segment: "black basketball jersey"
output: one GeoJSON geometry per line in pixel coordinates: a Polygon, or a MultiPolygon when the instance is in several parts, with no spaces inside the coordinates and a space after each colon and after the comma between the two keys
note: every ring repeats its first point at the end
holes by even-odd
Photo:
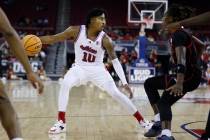
{"type": "Polygon", "coordinates": [[[186,71],[192,71],[192,69],[197,67],[197,64],[199,57],[196,50],[195,44],[193,42],[191,35],[184,30],[182,29],[180,30],[178,30],[172,34],[171,39],[171,46],[172,56],[174,60],[175,64],[177,64],[177,59],[175,49],[176,47],[185,46],[186,48],[186,71]]]}

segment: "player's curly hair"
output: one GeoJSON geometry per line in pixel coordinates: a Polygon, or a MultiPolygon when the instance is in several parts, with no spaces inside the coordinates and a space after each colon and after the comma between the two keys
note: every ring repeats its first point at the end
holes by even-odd
{"type": "Polygon", "coordinates": [[[173,4],[168,10],[165,15],[168,16],[172,17],[173,19],[172,23],[173,22],[179,21],[190,17],[191,17],[195,15],[195,11],[194,9],[190,7],[184,6],[177,4],[173,4]]]}
{"type": "Polygon", "coordinates": [[[105,17],[107,17],[107,12],[103,9],[99,8],[95,8],[91,10],[88,14],[86,18],[86,27],[88,28],[89,25],[92,18],[94,17],[101,16],[103,14],[105,14],[105,17]]]}

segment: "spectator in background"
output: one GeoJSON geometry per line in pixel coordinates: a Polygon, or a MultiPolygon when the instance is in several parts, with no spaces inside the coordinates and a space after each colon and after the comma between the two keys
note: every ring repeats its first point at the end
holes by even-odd
{"type": "Polygon", "coordinates": [[[127,73],[127,67],[129,58],[127,50],[124,48],[122,49],[119,59],[120,57],[120,61],[124,72],[126,76],[126,77],[127,80],[127,75],[126,75],[127,73]]]}
{"type": "Polygon", "coordinates": [[[37,12],[41,12],[47,10],[48,9],[47,4],[43,3],[40,3],[36,5],[35,8],[37,12]]]}
{"type": "Polygon", "coordinates": [[[46,54],[42,49],[39,54],[39,58],[40,60],[43,64],[44,67],[46,63],[46,54]]]}
{"type": "Polygon", "coordinates": [[[202,72],[202,76],[200,84],[200,86],[202,86],[206,87],[208,82],[208,79],[206,74],[208,73],[206,73],[208,66],[207,67],[208,59],[208,55],[205,53],[204,52],[201,56],[200,65],[199,63],[202,72]]]}
{"type": "Polygon", "coordinates": [[[46,72],[43,66],[40,66],[38,70],[37,69],[37,73],[41,80],[49,80],[49,79],[46,74],[46,72]]]}
{"type": "Polygon", "coordinates": [[[210,85],[210,63],[207,64],[208,68],[207,66],[206,76],[208,81],[208,85],[210,85]]]}
{"type": "Polygon", "coordinates": [[[122,40],[129,41],[133,40],[133,37],[129,34],[131,33],[126,32],[124,36],[123,34],[122,40]]]}
{"type": "Polygon", "coordinates": [[[131,66],[135,66],[136,62],[138,58],[138,55],[135,49],[132,49],[129,59],[130,64],[131,66]]]}
{"type": "Polygon", "coordinates": [[[149,56],[148,60],[151,62],[152,66],[156,67],[155,68],[155,71],[156,75],[161,75],[161,69],[162,65],[158,59],[158,57],[156,49],[152,49],[149,56]]]}
{"type": "Polygon", "coordinates": [[[154,37],[152,35],[148,35],[147,40],[152,43],[156,42],[155,41],[154,37]]]}
{"type": "Polygon", "coordinates": [[[149,56],[148,60],[149,58],[149,61],[153,64],[151,65],[155,65],[155,64],[157,61],[157,53],[156,49],[153,48],[150,53],[149,56]]]}
{"type": "Polygon", "coordinates": [[[13,70],[13,66],[11,65],[10,64],[7,70],[7,79],[10,80],[19,80],[19,76],[18,78],[17,76],[14,72],[13,70]]]}
{"type": "Polygon", "coordinates": [[[117,33],[113,31],[113,29],[109,26],[107,29],[107,33],[114,41],[118,40],[119,37],[117,33]]]}
{"type": "Polygon", "coordinates": [[[48,18],[44,17],[43,20],[43,27],[47,27],[49,25],[49,21],[48,18]]]}

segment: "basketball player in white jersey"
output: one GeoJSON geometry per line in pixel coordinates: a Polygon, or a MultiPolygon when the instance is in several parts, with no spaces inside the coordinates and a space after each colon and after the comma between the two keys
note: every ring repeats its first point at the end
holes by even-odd
{"type": "Polygon", "coordinates": [[[77,86],[82,83],[90,81],[97,86],[102,88],[117,101],[128,110],[130,114],[134,115],[135,117],[143,128],[146,128],[150,126],[150,124],[145,122],[141,114],[137,110],[129,98],[119,91],[114,82],[114,81],[109,73],[105,68],[103,61],[105,49],[112,61],[115,70],[122,82],[126,90],[132,93],[130,88],[127,82],[121,65],[115,53],[111,38],[108,37],[108,36],[103,30],[106,24],[106,20],[105,11],[101,9],[94,9],[88,14],[87,18],[86,25],[76,26],[71,26],[64,31],[58,34],[50,36],[44,36],[40,38],[43,44],[52,44],[56,42],[63,41],[70,38],[74,40],[75,54],[75,66],[68,71],[65,75],[61,85],[59,96],[58,105],[58,119],[54,126],[49,130],[49,133],[58,133],[66,131],[66,126],[65,113],[67,108],[67,104],[69,99],[69,92],[73,86],[77,86]]]}

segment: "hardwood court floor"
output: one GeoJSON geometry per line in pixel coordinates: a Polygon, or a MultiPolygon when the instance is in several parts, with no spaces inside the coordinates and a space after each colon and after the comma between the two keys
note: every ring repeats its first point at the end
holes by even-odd
{"type": "MultiPolygon", "coordinates": [[[[116,102],[107,94],[96,87],[92,85],[82,86],[73,88],[71,92],[67,113],[67,133],[56,135],[48,135],[48,129],[52,126],[56,119],[57,113],[57,99],[59,88],[58,82],[48,81],[45,82],[45,90],[43,95],[37,95],[36,92],[27,81],[7,81],[6,86],[10,98],[19,116],[24,140],[150,140],[143,137],[144,130],[138,127],[137,121],[133,117],[128,115],[127,111],[116,102]]],[[[184,97],[185,98],[173,106],[173,134],[177,140],[192,140],[196,139],[180,128],[182,124],[195,121],[206,121],[208,111],[210,107],[210,98],[209,87],[204,88],[200,88],[184,97]]],[[[145,117],[145,118],[149,120],[153,119],[153,113],[147,98],[142,85],[131,85],[132,89],[134,92],[134,97],[132,100],[137,107],[145,117]]],[[[7,140],[8,138],[1,125],[0,126],[0,140],[7,140]]],[[[204,123],[195,127],[204,128],[204,123]]]]}

